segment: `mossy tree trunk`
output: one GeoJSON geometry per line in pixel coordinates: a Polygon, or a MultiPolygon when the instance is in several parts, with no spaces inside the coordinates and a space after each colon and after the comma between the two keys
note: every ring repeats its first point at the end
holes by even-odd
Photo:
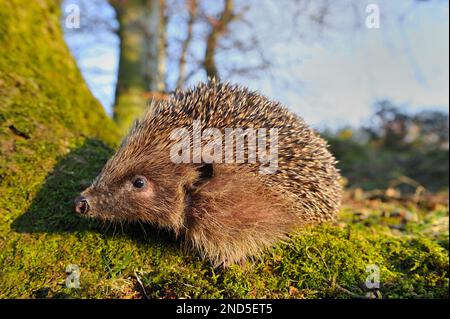
{"type": "MultiPolygon", "coordinates": [[[[60,2],[52,0],[29,1],[25,0],[1,1],[0,10],[0,298],[7,296],[31,296],[32,292],[40,287],[50,287],[45,284],[58,260],[64,260],[64,241],[61,237],[52,239],[48,235],[56,224],[70,225],[70,203],[74,195],[83,188],[79,184],[81,175],[88,184],[92,174],[87,176],[86,162],[76,170],[60,167],[67,174],[64,183],[52,186],[41,200],[47,207],[42,206],[39,210],[45,217],[38,213],[26,214],[36,201],[44,186],[58,166],[61,160],[84,144],[82,156],[87,156],[96,162],[97,170],[109,152],[105,145],[93,140],[100,140],[113,147],[119,143],[119,130],[113,121],[107,116],[99,102],[93,97],[83,79],[65,43],[60,25],[60,2]],[[43,226],[44,233],[34,234],[31,228],[16,227],[17,222],[24,215],[28,223],[37,223],[43,226]],[[54,256],[48,259],[48,245],[52,241],[54,256]],[[103,158],[97,156],[103,153],[103,158]]],[[[57,285],[56,280],[50,286],[57,285]]],[[[83,160],[79,153],[78,160],[83,160]]]]}
{"type": "Polygon", "coordinates": [[[120,53],[118,78],[114,111],[114,118],[124,135],[127,131],[133,120],[141,114],[146,106],[146,92],[163,93],[166,89],[165,83],[166,35],[165,0],[151,0],[143,1],[139,0],[127,1],[128,2],[110,0],[116,11],[119,23],[120,53]]]}
{"type": "Polygon", "coordinates": [[[1,2],[0,11],[0,156],[2,205],[8,205],[8,195],[13,196],[19,193],[29,198],[52,167],[58,157],[66,153],[75,142],[89,137],[100,138],[111,145],[117,143],[118,131],[116,125],[108,118],[99,102],[92,96],[79,71],[64,41],[60,25],[59,2],[50,0],[36,1],[14,0],[1,2]],[[30,171],[37,171],[30,175],[30,171]]]}

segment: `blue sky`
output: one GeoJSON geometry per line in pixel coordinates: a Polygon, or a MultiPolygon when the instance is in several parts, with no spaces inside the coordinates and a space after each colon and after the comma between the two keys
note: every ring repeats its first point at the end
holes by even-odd
{"type": "MultiPolygon", "coordinates": [[[[331,28],[315,41],[303,41],[298,38],[280,43],[275,41],[268,51],[275,60],[287,62],[274,66],[271,71],[274,77],[261,76],[257,78],[234,76],[227,80],[239,83],[261,92],[270,98],[280,101],[317,128],[337,128],[347,125],[358,126],[365,123],[373,110],[374,102],[380,99],[388,99],[410,111],[425,109],[449,110],[449,28],[448,1],[435,0],[430,3],[413,2],[409,0],[386,1],[365,1],[379,5],[381,16],[380,29],[368,29],[364,27],[355,30],[351,28],[331,28]]],[[[78,56],[78,63],[92,91],[110,114],[114,96],[115,74],[117,69],[118,49],[118,40],[109,35],[109,41],[90,48],[89,52],[78,56]],[[92,66],[103,69],[102,74],[87,72],[92,66]]],[[[260,21],[269,15],[269,1],[264,1],[254,15],[255,21],[260,21]]],[[[85,37],[72,36],[67,38],[70,47],[83,42],[85,37]]],[[[348,12],[339,12],[336,19],[337,25],[348,18],[348,12]]],[[[113,18],[113,13],[105,4],[104,13],[105,17],[113,18]]],[[[192,83],[202,79],[202,74],[193,78],[192,83]]],[[[270,32],[270,23],[261,26],[270,32]]],[[[231,58],[224,55],[217,58],[224,59],[231,58]]],[[[365,19],[365,13],[361,12],[361,19],[365,19]]]]}

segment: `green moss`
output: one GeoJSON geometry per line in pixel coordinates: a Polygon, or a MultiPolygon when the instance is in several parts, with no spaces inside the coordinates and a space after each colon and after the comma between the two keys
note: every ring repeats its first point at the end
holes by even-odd
{"type": "Polygon", "coordinates": [[[448,216],[448,209],[440,207],[434,211],[426,212],[417,207],[412,211],[419,219],[400,233],[395,226],[403,222],[400,217],[386,216],[385,211],[396,211],[404,207],[393,204],[380,204],[379,208],[366,211],[363,218],[352,208],[342,209],[339,225],[326,225],[305,229],[292,236],[292,243],[278,246],[258,260],[243,267],[233,266],[224,271],[214,270],[209,263],[200,259],[196,254],[183,252],[172,235],[148,226],[130,225],[107,225],[75,217],[71,212],[71,201],[97,173],[111,154],[111,150],[98,140],[79,140],[70,153],[61,157],[24,213],[7,214],[2,222],[2,248],[0,256],[1,276],[1,297],[51,297],[56,298],[109,297],[194,298],[228,297],[235,298],[269,297],[280,298],[344,298],[365,297],[370,291],[365,285],[367,265],[376,264],[380,270],[381,293],[384,298],[437,297],[448,297],[448,250],[439,244],[431,230],[443,216],[448,216]],[[64,286],[65,268],[70,264],[77,264],[81,271],[81,289],[69,289],[64,286]],[[429,222],[430,216],[437,216],[433,223],[429,222]]]}
{"type": "Polygon", "coordinates": [[[125,136],[131,127],[134,120],[142,115],[147,104],[147,103],[144,97],[144,90],[139,89],[135,88],[130,88],[125,91],[124,89],[122,93],[118,98],[118,100],[114,108],[114,118],[120,130],[121,136],[125,136]]]}
{"type": "Polygon", "coordinates": [[[337,225],[327,225],[306,229],[292,236],[292,243],[281,245],[268,252],[259,260],[242,268],[235,266],[219,271],[193,253],[183,252],[171,234],[147,226],[133,225],[107,225],[75,217],[71,212],[71,201],[96,175],[112,152],[111,147],[118,142],[118,130],[89,93],[63,41],[58,25],[58,7],[51,1],[36,1],[12,0],[0,6],[0,47],[7,49],[0,59],[0,298],[73,298],[88,297],[107,298],[116,297],[125,298],[152,297],[158,298],[199,297],[351,298],[365,296],[370,291],[365,285],[368,265],[375,264],[380,268],[381,295],[386,298],[399,297],[403,298],[448,297],[448,205],[430,209],[415,204],[381,203],[356,209],[355,205],[343,208],[337,225]],[[78,265],[81,273],[79,290],[65,287],[66,267],[70,264],[78,265]],[[398,215],[385,212],[409,211],[414,218],[406,222],[398,215]]]}

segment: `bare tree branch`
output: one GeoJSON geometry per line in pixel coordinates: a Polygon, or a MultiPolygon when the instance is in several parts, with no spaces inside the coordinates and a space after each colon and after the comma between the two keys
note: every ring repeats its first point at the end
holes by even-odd
{"type": "Polygon", "coordinates": [[[220,79],[219,74],[215,59],[215,55],[218,43],[219,37],[225,33],[230,22],[234,19],[233,8],[233,0],[225,0],[225,3],[223,11],[218,20],[211,18],[210,20],[211,30],[207,38],[206,51],[205,50],[204,62],[203,64],[208,77],[213,78],[220,79]]]}

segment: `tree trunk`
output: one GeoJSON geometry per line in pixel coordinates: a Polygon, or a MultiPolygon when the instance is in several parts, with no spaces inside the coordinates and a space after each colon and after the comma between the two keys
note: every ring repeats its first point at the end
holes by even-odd
{"type": "Polygon", "coordinates": [[[165,0],[145,1],[136,0],[124,2],[119,0],[110,0],[116,11],[119,24],[120,51],[119,68],[114,111],[114,118],[121,130],[123,135],[127,132],[132,122],[142,114],[147,105],[146,92],[158,93],[165,92],[165,81],[166,37],[165,0]]]}
{"type": "Polygon", "coordinates": [[[58,287],[58,280],[54,275],[71,262],[78,263],[76,255],[67,250],[67,254],[60,254],[68,247],[73,247],[81,240],[72,235],[63,234],[64,230],[75,229],[82,222],[71,213],[71,203],[78,192],[82,190],[82,184],[89,183],[104,163],[110,152],[105,145],[93,139],[99,139],[111,145],[118,144],[119,132],[113,121],[107,116],[99,102],[92,96],[79,71],[66,45],[60,27],[60,1],[48,0],[33,1],[23,0],[1,1],[0,10],[0,250],[0,298],[11,296],[18,298],[32,297],[36,287],[45,287],[50,292],[58,287]]]}

